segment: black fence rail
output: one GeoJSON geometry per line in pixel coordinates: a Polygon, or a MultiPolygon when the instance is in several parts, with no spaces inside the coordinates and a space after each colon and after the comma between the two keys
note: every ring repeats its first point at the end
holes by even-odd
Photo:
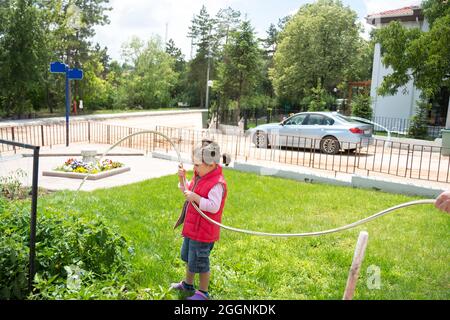
{"type": "MultiPolygon", "coordinates": [[[[65,124],[52,124],[50,125],[26,125],[22,126],[0,127],[0,139],[8,140],[23,143],[31,144],[37,146],[49,146],[65,144],[66,129],[65,124]]],[[[93,123],[89,122],[74,122],[69,124],[69,132],[70,142],[76,143],[79,142],[90,142],[90,139],[93,123]]],[[[9,145],[0,145],[0,152],[17,151],[17,147],[9,145]]]]}

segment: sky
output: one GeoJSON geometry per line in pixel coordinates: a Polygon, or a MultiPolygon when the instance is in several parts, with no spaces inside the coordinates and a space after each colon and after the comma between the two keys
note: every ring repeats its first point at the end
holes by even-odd
{"type": "MultiPolygon", "coordinates": [[[[266,36],[266,31],[271,23],[277,24],[278,19],[294,13],[304,4],[314,2],[314,0],[190,0],[186,1],[180,0],[110,0],[109,6],[113,8],[108,13],[110,24],[96,27],[96,34],[93,39],[93,43],[97,42],[103,47],[108,47],[108,53],[113,60],[123,61],[121,54],[122,44],[130,40],[132,36],[136,36],[143,40],[147,40],[153,35],[159,35],[163,41],[170,38],[174,40],[176,46],[181,49],[186,59],[190,60],[191,50],[190,40],[187,36],[189,26],[194,15],[199,13],[201,6],[205,5],[209,14],[213,16],[222,8],[230,7],[239,11],[250,20],[258,36],[262,38],[266,36]]],[[[364,17],[370,14],[412,5],[418,5],[421,0],[343,0],[344,5],[348,6],[358,13],[358,19],[362,24],[366,31],[361,35],[367,39],[371,27],[365,21],[364,17]]]]}

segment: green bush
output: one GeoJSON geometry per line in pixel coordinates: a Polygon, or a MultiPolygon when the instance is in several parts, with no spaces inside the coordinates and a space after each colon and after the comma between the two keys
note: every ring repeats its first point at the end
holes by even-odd
{"type": "Polygon", "coordinates": [[[306,96],[301,100],[300,105],[309,111],[329,111],[336,103],[336,99],[323,88],[319,80],[316,87],[312,88],[308,91],[306,91],[306,96]]]}
{"type": "MultiPolygon", "coordinates": [[[[93,298],[108,296],[115,296],[126,288],[124,277],[131,268],[127,258],[132,249],[127,247],[126,240],[112,228],[107,226],[102,219],[96,218],[90,221],[77,217],[69,212],[62,213],[52,208],[39,210],[36,240],[36,267],[35,290],[32,297],[40,299],[93,298]]],[[[0,299],[22,299],[26,297],[27,293],[28,259],[29,249],[29,204],[24,203],[6,204],[3,200],[0,204],[0,234],[2,234],[0,241],[0,299]]]]}
{"type": "Polygon", "coordinates": [[[30,188],[22,186],[21,178],[22,179],[27,177],[27,172],[22,169],[17,169],[17,170],[9,172],[8,176],[0,177],[0,196],[2,195],[7,198],[12,199],[23,199],[29,194],[30,188]]]}
{"type": "Polygon", "coordinates": [[[408,136],[419,139],[425,139],[428,135],[428,113],[431,108],[431,104],[422,99],[416,103],[418,107],[416,114],[412,118],[411,126],[409,127],[408,136]]]}
{"type": "Polygon", "coordinates": [[[352,116],[358,117],[370,120],[372,119],[372,115],[371,100],[370,96],[362,94],[353,97],[351,104],[351,108],[352,116]]]}

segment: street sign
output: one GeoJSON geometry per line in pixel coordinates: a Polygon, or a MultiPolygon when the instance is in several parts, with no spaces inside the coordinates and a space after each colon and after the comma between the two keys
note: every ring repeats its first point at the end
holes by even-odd
{"type": "Polygon", "coordinates": [[[70,80],[79,80],[83,79],[83,71],[80,69],[69,69],[68,65],[61,62],[50,62],[50,73],[65,73],[65,89],[66,95],[65,93],[66,99],[66,146],[69,146],[69,125],[70,103],[70,80]]]}
{"type": "Polygon", "coordinates": [[[58,62],[52,62],[50,65],[50,72],[53,73],[65,73],[66,71],[66,67],[67,67],[64,63],[58,62]]]}
{"type": "Polygon", "coordinates": [[[209,88],[210,87],[213,87],[213,80],[208,80],[207,84],[209,88]]]}
{"type": "Polygon", "coordinates": [[[72,80],[79,80],[83,79],[83,71],[81,69],[77,69],[73,68],[75,69],[69,69],[68,72],[68,78],[72,80]]]}

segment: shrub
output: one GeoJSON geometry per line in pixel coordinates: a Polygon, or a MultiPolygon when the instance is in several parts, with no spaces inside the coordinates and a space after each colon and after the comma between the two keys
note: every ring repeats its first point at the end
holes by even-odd
{"type": "Polygon", "coordinates": [[[423,139],[428,136],[428,113],[431,108],[431,104],[422,99],[416,103],[418,107],[416,114],[412,118],[411,126],[409,128],[408,135],[414,138],[423,139]]]}
{"type": "MultiPolygon", "coordinates": [[[[50,208],[39,210],[36,240],[36,266],[35,291],[32,298],[55,299],[97,297],[119,292],[126,289],[124,277],[130,268],[127,258],[132,249],[127,247],[126,240],[112,228],[107,226],[103,220],[99,218],[88,220],[77,217],[69,212],[62,213],[55,209],[50,208]],[[77,281],[74,286],[74,274],[77,281]],[[104,292],[105,287],[109,288],[104,292]],[[89,294],[86,293],[87,287],[89,294]]],[[[27,293],[28,258],[29,248],[29,216],[28,203],[12,204],[6,205],[2,200],[0,215],[0,271],[0,299],[23,299],[27,293]]]]}
{"type": "Polygon", "coordinates": [[[306,93],[306,97],[301,100],[300,104],[303,108],[306,107],[308,111],[326,111],[331,110],[333,106],[336,102],[336,99],[325,90],[322,86],[319,79],[317,87],[312,88],[306,93]]]}
{"type": "Polygon", "coordinates": [[[29,192],[30,188],[23,187],[21,180],[22,179],[27,177],[27,172],[22,169],[18,169],[11,172],[6,176],[0,178],[0,194],[10,199],[21,199],[25,197],[29,192]]]}
{"type": "Polygon", "coordinates": [[[370,96],[361,94],[359,95],[354,96],[351,102],[351,108],[352,116],[358,117],[370,120],[372,119],[372,115],[371,100],[370,96]]]}

